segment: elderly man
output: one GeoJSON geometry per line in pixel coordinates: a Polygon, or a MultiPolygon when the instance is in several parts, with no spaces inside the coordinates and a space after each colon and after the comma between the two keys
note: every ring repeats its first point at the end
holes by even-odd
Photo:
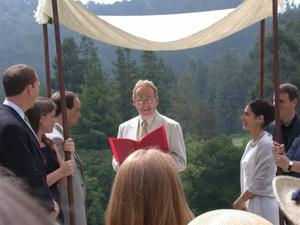
{"type": "MultiPolygon", "coordinates": [[[[179,123],[165,116],[160,114],[157,110],[159,100],[158,93],[157,89],[153,82],[148,80],[139,80],[136,84],[133,90],[132,102],[137,111],[139,115],[123,123],[119,127],[118,134],[118,138],[129,138],[134,140],[138,140],[151,131],[163,125],[165,126],[169,147],[169,153],[173,159],[178,172],[185,170],[187,160],[186,159],[186,151],[181,127],[179,123]]],[[[113,167],[116,171],[119,165],[113,157],[113,167]]]]}
{"type": "Polygon", "coordinates": [[[38,140],[27,119],[23,113],[33,106],[35,99],[39,94],[39,88],[40,84],[36,72],[28,65],[19,64],[9,67],[4,73],[2,79],[6,97],[1,107],[0,105],[0,164],[14,172],[19,177],[23,179],[28,186],[31,194],[43,206],[51,213],[54,209],[54,201],[51,193],[46,181],[46,172],[44,168],[44,159],[41,153],[38,140]]]}

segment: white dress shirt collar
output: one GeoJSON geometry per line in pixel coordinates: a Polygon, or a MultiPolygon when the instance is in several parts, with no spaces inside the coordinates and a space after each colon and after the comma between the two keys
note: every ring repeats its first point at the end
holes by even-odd
{"type": "Polygon", "coordinates": [[[24,112],[21,108],[11,101],[6,98],[3,103],[3,105],[5,105],[9,106],[15,110],[19,115],[23,120],[25,115],[24,112]]]}
{"type": "Polygon", "coordinates": [[[39,140],[36,133],[34,131],[29,123],[25,120],[25,116],[24,112],[21,108],[11,101],[10,101],[6,98],[3,103],[3,105],[6,105],[14,109],[18,114],[24,121],[30,129],[38,141],[39,141],[39,140]]]}

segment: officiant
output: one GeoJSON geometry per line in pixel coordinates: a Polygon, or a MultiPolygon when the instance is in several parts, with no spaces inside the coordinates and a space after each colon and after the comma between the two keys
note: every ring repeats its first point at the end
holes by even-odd
{"type": "MultiPolygon", "coordinates": [[[[133,92],[132,99],[133,105],[136,109],[139,115],[123,123],[119,126],[117,138],[129,138],[134,140],[138,140],[153,130],[163,125],[165,126],[166,133],[168,141],[169,149],[169,155],[173,158],[177,171],[179,172],[183,171],[186,167],[187,160],[186,157],[186,150],[181,127],[179,123],[161,114],[157,111],[157,107],[159,102],[158,91],[156,87],[152,81],[146,80],[139,80],[135,85],[133,92]]],[[[113,157],[112,164],[115,172],[120,166],[113,157]]]]}

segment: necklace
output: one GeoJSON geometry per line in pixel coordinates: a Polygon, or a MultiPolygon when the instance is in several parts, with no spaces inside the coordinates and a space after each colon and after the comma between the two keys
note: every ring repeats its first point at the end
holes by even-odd
{"type": "Polygon", "coordinates": [[[256,146],[259,140],[261,139],[265,132],[263,130],[263,133],[262,131],[256,139],[252,139],[251,142],[251,147],[252,147],[256,146]]]}

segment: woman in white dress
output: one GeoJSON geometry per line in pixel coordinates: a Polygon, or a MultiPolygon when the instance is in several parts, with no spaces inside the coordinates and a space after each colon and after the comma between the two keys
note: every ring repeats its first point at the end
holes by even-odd
{"type": "Polygon", "coordinates": [[[247,145],[241,160],[240,168],[241,194],[233,203],[233,207],[237,209],[246,210],[261,216],[268,220],[275,225],[279,225],[279,212],[278,205],[274,197],[272,187],[272,181],[276,174],[276,167],[272,153],[272,147],[273,143],[272,136],[264,130],[264,127],[274,120],[274,107],[266,100],[260,99],[254,101],[247,105],[241,118],[243,123],[243,128],[249,132],[251,139],[247,145]]]}

